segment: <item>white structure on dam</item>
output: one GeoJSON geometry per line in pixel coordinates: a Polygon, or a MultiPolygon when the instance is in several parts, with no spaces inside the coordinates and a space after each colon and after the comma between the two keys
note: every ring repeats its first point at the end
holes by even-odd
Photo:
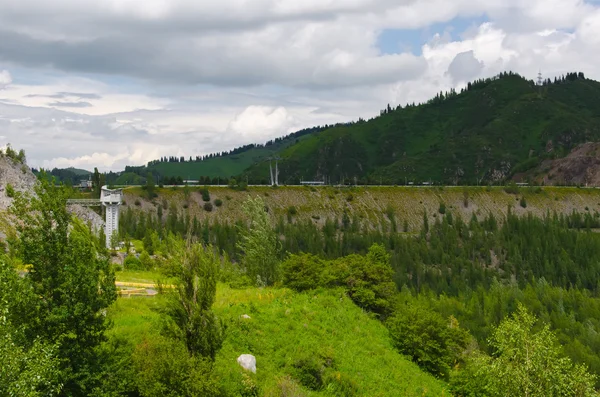
{"type": "Polygon", "coordinates": [[[122,200],[122,189],[116,189],[112,190],[107,188],[107,186],[102,186],[100,201],[105,208],[105,225],[106,247],[110,249],[111,237],[116,233],[118,233],[119,221],[119,213],[122,200]]]}

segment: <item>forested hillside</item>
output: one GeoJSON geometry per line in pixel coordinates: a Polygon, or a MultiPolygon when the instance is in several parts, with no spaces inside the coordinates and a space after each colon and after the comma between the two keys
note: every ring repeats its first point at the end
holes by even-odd
{"type": "Polygon", "coordinates": [[[600,283],[600,192],[595,189],[538,187],[426,188],[250,188],[238,185],[220,188],[134,188],[127,194],[118,232],[106,249],[104,236],[92,233],[88,226],[68,213],[66,200],[74,191],[41,178],[33,192],[15,193],[11,212],[17,221],[0,260],[0,354],[5,358],[0,373],[0,388],[15,396],[224,396],[460,396],[595,396],[600,372],[600,283]]]}
{"type": "MultiPolygon", "coordinates": [[[[164,156],[143,166],[128,166],[123,172],[106,174],[108,184],[143,184],[149,174],[161,184],[183,184],[183,180],[201,180],[201,184],[225,184],[231,177],[246,180],[251,184],[269,184],[269,158],[280,158],[280,184],[297,184],[302,180],[318,180],[333,184],[345,183],[398,185],[427,182],[445,185],[473,185],[505,182],[510,179],[522,180],[552,185],[597,184],[600,179],[600,161],[598,151],[581,149],[587,143],[600,139],[600,83],[585,78],[584,73],[571,73],[539,85],[511,72],[505,72],[495,77],[472,82],[460,91],[441,92],[424,104],[386,107],[379,116],[367,120],[308,128],[262,144],[249,144],[227,151],[199,156],[164,156]],[[555,162],[572,152],[575,158],[566,163],[555,162]],[[583,159],[579,152],[586,152],[583,159]]],[[[59,177],[77,177],[71,170],[52,170],[59,177]]]]}
{"type": "MultiPolygon", "coordinates": [[[[496,191],[495,196],[512,198],[515,204],[500,212],[476,210],[482,194],[477,199],[463,194],[459,207],[437,201],[436,212],[414,211],[419,221],[409,225],[392,207],[375,208],[381,222],[374,225],[357,208],[323,220],[315,216],[301,218],[299,214],[307,209],[288,208],[285,212],[275,211],[271,195],[244,194],[261,202],[260,208],[265,208],[281,247],[278,253],[268,255],[263,249],[261,256],[275,255],[282,264],[284,284],[299,290],[345,286],[357,304],[386,318],[395,313],[386,323],[397,340],[398,349],[437,376],[449,380],[457,395],[469,395],[461,382],[485,365],[477,356],[464,355],[468,339],[472,336],[482,354],[493,354],[497,348],[491,340],[495,328],[522,305],[525,310],[536,315],[542,323],[532,320],[525,312],[517,316],[537,331],[546,323],[558,340],[543,343],[561,343],[559,351],[568,355],[574,362],[585,365],[593,374],[600,374],[599,348],[600,272],[600,212],[585,207],[578,209],[574,192],[569,211],[558,212],[541,206],[528,212],[527,200],[515,196],[517,192],[496,191]],[[366,260],[358,255],[371,255],[373,244],[379,244],[388,254],[389,271],[379,267],[379,260],[366,260]],[[470,333],[468,338],[451,332],[440,337],[433,329],[443,327],[448,318],[470,333]],[[428,346],[428,339],[443,338],[448,345],[440,351],[428,346]],[[474,209],[468,218],[462,213],[469,207],[474,209]]],[[[217,248],[236,263],[243,264],[251,260],[246,250],[240,248],[248,229],[247,217],[199,218],[189,208],[176,212],[162,209],[159,193],[156,211],[144,212],[127,209],[122,219],[121,234],[127,239],[138,239],[143,242],[138,248],[159,256],[167,235],[191,235],[217,248]]],[[[249,279],[234,282],[251,283],[258,273],[263,281],[276,279],[273,272],[254,273],[248,268],[249,279]]],[[[582,191],[589,204],[600,205],[596,190],[573,189],[582,191]]],[[[351,198],[347,192],[343,200],[352,204],[359,196],[356,192],[351,198]]],[[[226,213],[228,202],[212,210],[226,213]]],[[[545,203],[561,203],[551,196],[543,199],[545,203]]],[[[548,194],[542,190],[530,193],[532,197],[548,194]]],[[[129,266],[151,266],[151,260],[129,266]]],[[[430,196],[429,201],[438,200],[428,188],[430,196]]],[[[306,187],[306,195],[316,194],[306,187]]],[[[281,189],[267,189],[276,194],[281,189]]]]}
{"type": "MultiPolygon", "coordinates": [[[[600,136],[600,83],[585,79],[582,73],[574,73],[539,86],[514,73],[503,73],[495,78],[472,82],[461,92],[440,93],[426,104],[384,109],[379,117],[349,125],[336,127],[314,134],[299,144],[281,151],[282,180],[289,183],[303,179],[325,180],[337,183],[344,180],[376,183],[403,184],[409,181],[420,182],[429,181],[439,184],[478,184],[504,180],[516,173],[531,169],[545,159],[563,157],[580,143],[597,140],[600,136]]],[[[255,165],[248,172],[253,180],[267,174],[265,166],[255,165]]]]}

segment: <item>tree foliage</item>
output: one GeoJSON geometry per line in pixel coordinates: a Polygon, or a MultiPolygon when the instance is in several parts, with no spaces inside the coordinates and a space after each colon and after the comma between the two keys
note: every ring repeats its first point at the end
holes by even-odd
{"type": "Polygon", "coordinates": [[[211,309],[215,299],[219,265],[219,260],[211,247],[204,248],[199,244],[193,244],[188,241],[185,246],[180,241],[174,250],[171,260],[179,278],[176,293],[170,295],[164,310],[175,326],[169,328],[173,336],[183,341],[190,355],[209,358],[213,361],[224,340],[224,326],[211,309]]]}
{"type": "Polygon", "coordinates": [[[59,369],[59,362],[56,356],[57,346],[44,341],[38,338],[32,340],[27,338],[22,327],[15,327],[12,321],[31,312],[31,308],[35,301],[35,297],[26,282],[18,277],[15,270],[4,256],[0,256],[0,358],[0,395],[20,397],[55,396],[62,390],[61,375],[59,369]]]}
{"type": "Polygon", "coordinates": [[[279,261],[278,257],[280,248],[280,243],[272,226],[263,200],[259,195],[254,198],[250,197],[243,203],[242,209],[249,219],[249,227],[240,231],[240,240],[237,246],[242,253],[242,262],[250,278],[260,284],[269,285],[273,285],[279,276],[279,261]]]}
{"type": "Polygon", "coordinates": [[[540,396],[595,396],[594,384],[596,376],[589,374],[583,365],[573,365],[570,359],[564,357],[556,337],[547,325],[542,325],[541,329],[536,329],[536,318],[520,304],[517,311],[513,316],[502,321],[493,333],[490,343],[495,351],[491,358],[480,354],[470,365],[476,367],[472,370],[476,375],[473,379],[477,381],[478,392],[467,381],[461,385],[473,394],[495,396],[509,396],[518,395],[534,397],[540,396]]]}
{"type": "Polygon", "coordinates": [[[97,361],[96,348],[104,339],[104,332],[109,326],[102,312],[117,298],[113,275],[108,260],[98,252],[92,235],[88,228],[69,214],[66,208],[67,190],[63,187],[56,187],[43,178],[35,188],[35,196],[18,195],[11,212],[18,217],[18,230],[19,234],[18,249],[21,260],[31,267],[25,279],[34,294],[41,299],[36,300],[31,312],[15,318],[14,326],[23,327],[27,340],[34,340],[38,337],[45,343],[58,346],[56,355],[59,360],[64,383],[63,395],[83,395],[92,388],[97,361]]]}
{"type": "Polygon", "coordinates": [[[447,379],[453,366],[457,364],[470,339],[468,332],[460,328],[457,320],[452,316],[448,319],[444,319],[441,315],[422,305],[407,304],[396,307],[393,315],[386,322],[395,345],[399,352],[408,356],[423,369],[441,378],[447,379]]]}

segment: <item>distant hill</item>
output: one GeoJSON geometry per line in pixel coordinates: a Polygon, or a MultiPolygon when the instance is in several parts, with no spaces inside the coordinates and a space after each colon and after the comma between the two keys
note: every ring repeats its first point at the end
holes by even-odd
{"type": "MultiPolygon", "coordinates": [[[[72,167],[62,169],[56,168],[49,170],[45,170],[49,177],[54,177],[57,182],[61,182],[72,185],[78,185],[82,179],[87,179],[92,173],[89,171],[72,167]]],[[[36,176],[40,174],[40,170],[32,169],[33,172],[36,176]]]]}
{"type": "Polygon", "coordinates": [[[222,184],[230,178],[241,174],[250,167],[265,161],[270,157],[293,145],[297,144],[311,134],[328,128],[330,126],[318,126],[301,130],[283,137],[269,141],[264,144],[251,144],[240,147],[227,152],[216,153],[204,156],[198,156],[194,158],[174,157],[165,157],[149,162],[147,166],[137,167],[127,167],[121,175],[109,176],[107,179],[109,183],[120,184],[133,180],[138,181],[132,174],[138,175],[144,182],[148,172],[161,179],[178,177],[184,180],[198,180],[202,178],[208,178],[215,179],[215,184],[219,178],[222,184]]]}
{"type": "MultiPolygon", "coordinates": [[[[289,183],[310,179],[325,180],[337,183],[341,181],[402,184],[408,181],[421,182],[428,181],[444,184],[472,184],[502,181],[535,168],[546,160],[564,157],[580,144],[600,139],[600,83],[586,79],[582,73],[573,73],[552,82],[548,80],[540,86],[513,73],[503,73],[499,77],[474,82],[461,92],[440,93],[425,104],[393,109],[388,107],[376,118],[330,129],[312,134],[299,144],[288,147],[278,153],[283,159],[280,163],[281,175],[279,180],[289,183]]],[[[268,175],[268,165],[255,164],[246,171],[252,181],[268,175]]]]}
{"type": "Polygon", "coordinates": [[[266,184],[269,179],[269,158],[279,156],[280,184],[296,184],[303,180],[319,180],[331,183],[396,184],[431,182],[435,184],[483,184],[504,182],[510,180],[543,182],[549,184],[600,183],[600,150],[589,150],[588,142],[600,141],[600,83],[585,78],[584,73],[573,73],[539,85],[509,71],[494,77],[469,83],[463,90],[440,93],[426,103],[393,108],[388,105],[379,115],[367,121],[360,119],[356,122],[309,128],[263,144],[251,144],[225,152],[192,158],[164,157],[141,167],[126,167],[124,172],[107,174],[108,184],[144,183],[148,173],[165,182],[180,182],[187,179],[216,184],[235,177],[253,184],[266,184]],[[557,162],[573,152],[568,161],[557,162]],[[570,168],[563,170],[565,163],[570,168]]]}

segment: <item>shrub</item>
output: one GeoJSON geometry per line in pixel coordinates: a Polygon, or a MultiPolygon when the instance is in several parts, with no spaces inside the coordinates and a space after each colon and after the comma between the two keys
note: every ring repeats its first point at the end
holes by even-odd
{"type": "Polygon", "coordinates": [[[292,217],[296,215],[297,214],[297,210],[295,206],[289,206],[287,210],[287,219],[290,224],[292,221],[292,217]]]}
{"type": "Polygon", "coordinates": [[[317,358],[311,355],[295,361],[293,365],[293,375],[300,383],[300,384],[309,389],[317,392],[323,388],[323,369],[317,358]]]}
{"type": "Polygon", "coordinates": [[[419,304],[410,304],[397,307],[393,315],[386,321],[386,325],[389,330],[394,344],[400,353],[408,356],[423,369],[441,378],[447,379],[451,369],[464,350],[470,338],[468,332],[460,328],[457,321],[452,317],[448,320],[444,319],[441,315],[419,304]]]}
{"type": "Polygon", "coordinates": [[[513,182],[504,187],[504,191],[509,194],[519,194],[519,187],[513,182]]]}
{"type": "Polygon", "coordinates": [[[145,338],[142,343],[137,345],[132,355],[133,367],[136,375],[134,378],[141,395],[148,396],[216,396],[223,395],[219,381],[213,374],[210,361],[199,357],[189,355],[182,343],[162,336],[154,336],[150,338],[145,338]]]}
{"type": "Polygon", "coordinates": [[[203,207],[205,211],[210,212],[213,210],[213,205],[209,202],[205,202],[204,206],[203,207]]]}
{"type": "Polygon", "coordinates": [[[393,270],[390,264],[390,256],[382,245],[375,244],[370,247],[366,257],[354,254],[333,261],[330,266],[326,267],[322,277],[322,284],[330,286],[343,286],[347,289],[349,297],[360,307],[384,316],[389,313],[393,298],[397,291],[393,278],[393,270]]]}
{"type": "Polygon", "coordinates": [[[145,270],[140,260],[134,255],[127,255],[124,261],[123,265],[126,270],[145,270]]]}
{"type": "Polygon", "coordinates": [[[353,200],[354,198],[352,194],[350,193],[346,196],[346,200],[349,202],[353,200]]]}
{"type": "Polygon", "coordinates": [[[201,190],[202,200],[205,202],[210,202],[210,194],[207,187],[206,186],[202,189],[201,190]]]}
{"type": "Polygon", "coordinates": [[[15,196],[15,191],[12,185],[10,183],[6,185],[6,196],[10,198],[14,198],[15,196]]]}
{"type": "Polygon", "coordinates": [[[139,258],[139,260],[141,267],[145,270],[149,270],[153,268],[154,266],[154,261],[146,251],[144,251],[140,254],[139,258]]]}
{"type": "Polygon", "coordinates": [[[439,205],[439,207],[438,212],[443,215],[444,214],[446,213],[446,207],[445,203],[441,202],[439,205]]]}
{"type": "Polygon", "coordinates": [[[141,203],[139,199],[136,199],[134,203],[136,206],[141,206],[141,203]]]}
{"type": "Polygon", "coordinates": [[[319,258],[311,254],[300,254],[298,255],[292,254],[281,265],[283,284],[297,291],[302,291],[316,288],[320,286],[321,282],[321,274],[324,267],[324,262],[319,258]]]}
{"type": "Polygon", "coordinates": [[[527,203],[525,197],[522,197],[520,201],[520,205],[522,208],[526,208],[527,207],[527,203]]]}
{"type": "Polygon", "coordinates": [[[223,203],[221,199],[215,199],[214,201],[214,205],[217,207],[221,207],[223,203]]]}

